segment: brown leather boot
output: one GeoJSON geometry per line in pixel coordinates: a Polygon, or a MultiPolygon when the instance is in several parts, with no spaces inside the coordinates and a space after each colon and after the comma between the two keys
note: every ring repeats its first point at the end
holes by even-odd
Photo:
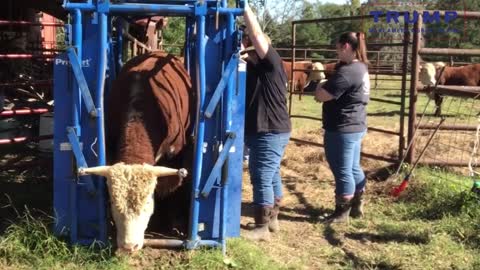
{"type": "Polygon", "coordinates": [[[354,218],[358,218],[363,217],[364,214],[363,209],[364,202],[363,201],[363,195],[364,191],[356,192],[351,202],[351,209],[350,216],[354,218]]]}
{"type": "Polygon", "coordinates": [[[250,240],[257,241],[270,241],[269,221],[272,214],[273,208],[270,206],[261,206],[257,205],[259,206],[255,206],[254,213],[255,227],[249,231],[244,234],[244,237],[250,240]]]}
{"type": "Polygon", "coordinates": [[[324,223],[348,223],[349,221],[349,217],[351,209],[351,203],[352,199],[343,197],[338,197],[337,195],[336,200],[336,204],[335,208],[334,213],[327,217],[324,221],[324,223]]]}
{"type": "Polygon", "coordinates": [[[280,211],[281,199],[275,199],[275,203],[273,208],[271,212],[271,215],[269,224],[268,229],[269,227],[270,232],[277,232],[281,229],[279,227],[278,216],[280,211]]]}

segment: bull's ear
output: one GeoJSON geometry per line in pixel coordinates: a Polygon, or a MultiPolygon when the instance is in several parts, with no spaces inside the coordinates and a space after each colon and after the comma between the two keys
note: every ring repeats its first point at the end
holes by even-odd
{"type": "Polygon", "coordinates": [[[183,184],[183,179],[177,176],[165,176],[167,177],[162,177],[158,178],[158,180],[156,184],[155,193],[158,197],[162,198],[170,194],[183,184]]]}
{"type": "Polygon", "coordinates": [[[96,166],[98,167],[80,168],[78,170],[78,174],[80,175],[93,174],[102,176],[106,177],[109,175],[110,167],[111,166],[96,166]]]}

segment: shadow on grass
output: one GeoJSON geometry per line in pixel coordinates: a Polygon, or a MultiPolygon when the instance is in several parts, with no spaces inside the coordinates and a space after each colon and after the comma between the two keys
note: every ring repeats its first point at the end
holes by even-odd
{"type": "Polygon", "coordinates": [[[427,235],[407,235],[403,233],[382,233],[378,234],[372,233],[346,233],[345,237],[363,242],[369,241],[370,242],[383,243],[392,242],[405,243],[418,244],[428,244],[430,241],[430,237],[427,235]]]}
{"type": "MultiPolygon", "coordinates": [[[[326,209],[322,207],[318,208],[309,203],[307,199],[302,192],[297,192],[295,185],[296,179],[292,177],[283,177],[283,184],[285,188],[289,191],[289,193],[296,197],[299,202],[297,206],[293,207],[281,206],[280,208],[279,219],[284,220],[296,222],[305,222],[314,223],[318,222],[320,216],[321,216],[332,211],[326,209]]],[[[241,210],[242,216],[254,218],[254,207],[253,203],[242,203],[241,210]]],[[[242,228],[246,226],[242,226],[242,228]]]]}
{"type": "Polygon", "coordinates": [[[320,216],[331,211],[323,207],[316,207],[309,202],[303,192],[296,191],[296,184],[295,186],[296,179],[292,177],[284,177],[283,180],[284,187],[294,196],[296,197],[302,207],[292,207],[294,208],[281,207],[279,218],[287,220],[301,222],[306,221],[304,222],[314,223],[318,222],[320,216]],[[294,216],[290,214],[295,214],[301,216],[294,216]]]}
{"type": "Polygon", "coordinates": [[[20,217],[26,209],[30,209],[31,213],[34,217],[44,214],[51,215],[52,211],[53,197],[52,164],[52,156],[41,156],[30,148],[21,145],[19,146],[10,146],[3,148],[0,154],[1,159],[0,164],[0,235],[3,235],[6,228],[20,217]]]}
{"type": "Polygon", "coordinates": [[[386,181],[395,171],[398,167],[398,165],[396,164],[391,164],[391,165],[376,169],[369,170],[365,170],[365,174],[366,174],[368,179],[380,182],[386,181]]]}
{"type": "MultiPolygon", "coordinates": [[[[329,244],[335,247],[341,248],[344,253],[345,261],[347,262],[351,262],[353,269],[402,269],[400,265],[393,264],[386,262],[377,262],[373,263],[365,260],[355,254],[354,250],[351,250],[348,246],[344,244],[345,237],[351,238],[349,234],[343,234],[335,230],[334,226],[330,225],[326,225],[323,233],[325,238],[329,244]]],[[[354,240],[359,240],[358,238],[354,240]]]]}

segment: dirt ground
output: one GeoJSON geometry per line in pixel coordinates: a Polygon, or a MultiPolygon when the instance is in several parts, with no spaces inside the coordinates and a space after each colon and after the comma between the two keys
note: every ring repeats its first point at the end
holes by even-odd
{"type": "MultiPolygon", "coordinates": [[[[322,216],[329,214],[333,211],[334,203],[334,183],[333,176],[325,159],[323,148],[298,144],[291,142],[287,147],[281,169],[284,188],[284,198],[279,217],[281,231],[272,237],[272,241],[268,243],[263,242],[259,244],[265,252],[278,261],[287,264],[299,265],[308,269],[325,269],[329,254],[328,250],[337,245],[336,240],[319,228],[322,216]]],[[[385,186],[382,181],[389,175],[381,171],[392,170],[390,163],[363,158],[361,162],[368,179],[366,198],[367,204],[372,195],[385,190],[385,186]]],[[[392,136],[370,131],[364,138],[363,151],[385,156],[394,155],[396,149],[392,147],[392,136]]],[[[252,189],[246,168],[244,174],[243,199],[244,205],[248,205],[252,199],[252,189]]],[[[292,135],[314,142],[322,143],[322,129],[292,135]]],[[[242,225],[252,221],[251,213],[247,212],[242,213],[242,225]]],[[[346,249],[354,249],[358,244],[356,240],[350,240],[346,249]]]]}

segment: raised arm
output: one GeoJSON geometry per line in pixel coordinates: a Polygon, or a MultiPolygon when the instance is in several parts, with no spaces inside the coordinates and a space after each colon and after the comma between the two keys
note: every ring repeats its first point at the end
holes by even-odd
{"type": "Polygon", "coordinates": [[[264,59],[268,51],[269,44],[262,31],[255,15],[248,5],[246,5],[244,15],[245,22],[248,30],[248,34],[251,41],[260,59],[264,59]]]}

